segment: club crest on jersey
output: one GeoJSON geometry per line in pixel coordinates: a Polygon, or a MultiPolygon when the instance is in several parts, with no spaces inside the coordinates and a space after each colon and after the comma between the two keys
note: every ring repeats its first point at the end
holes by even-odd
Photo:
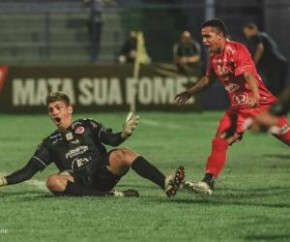
{"type": "Polygon", "coordinates": [[[69,141],[73,140],[73,136],[72,132],[69,132],[65,134],[65,137],[67,141],[69,141]]]}
{"type": "Polygon", "coordinates": [[[75,131],[76,134],[83,134],[85,130],[83,126],[80,126],[76,128],[75,131]]]}

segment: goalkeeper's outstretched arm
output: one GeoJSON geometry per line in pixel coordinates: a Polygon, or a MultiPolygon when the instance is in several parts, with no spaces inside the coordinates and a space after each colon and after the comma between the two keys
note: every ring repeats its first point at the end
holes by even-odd
{"type": "Polygon", "coordinates": [[[27,180],[32,179],[30,178],[38,172],[38,171],[43,170],[43,166],[40,163],[33,159],[29,159],[31,160],[21,169],[9,175],[4,177],[0,177],[0,187],[3,186],[15,184],[23,182],[27,180]]]}

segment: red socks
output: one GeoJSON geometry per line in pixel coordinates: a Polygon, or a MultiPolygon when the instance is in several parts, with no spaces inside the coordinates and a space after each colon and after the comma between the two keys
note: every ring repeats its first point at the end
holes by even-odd
{"type": "Polygon", "coordinates": [[[277,126],[281,128],[281,134],[277,135],[274,136],[276,137],[289,146],[290,146],[290,126],[286,117],[284,115],[282,116],[281,116],[279,121],[277,125],[277,126]]]}
{"type": "Polygon", "coordinates": [[[215,137],[212,141],[212,150],[210,156],[208,157],[206,169],[206,173],[209,173],[217,177],[221,171],[225,163],[226,159],[226,153],[228,146],[229,145],[227,141],[219,137],[215,137]]]}

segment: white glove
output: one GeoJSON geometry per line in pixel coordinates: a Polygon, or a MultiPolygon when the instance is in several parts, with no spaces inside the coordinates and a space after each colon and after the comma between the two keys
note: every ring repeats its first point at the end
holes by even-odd
{"type": "Polygon", "coordinates": [[[123,139],[128,138],[131,134],[132,136],[133,131],[136,127],[138,124],[139,120],[139,116],[134,115],[131,111],[127,116],[125,124],[124,123],[121,135],[123,139]]]}
{"type": "Polygon", "coordinates": [[[7,185],[7,182],[6,178],[2,177],[0,177],[0,187],[7,185]]]}

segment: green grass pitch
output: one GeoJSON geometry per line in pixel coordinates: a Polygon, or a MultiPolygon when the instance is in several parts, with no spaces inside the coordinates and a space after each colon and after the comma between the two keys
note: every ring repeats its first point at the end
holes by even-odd
{"type": "MultiPolygon", "coordinates": [[[[0,241],[67,241],[71,242],[82,241],[151,241],[194,241],[198,242],[209,241],[234,242],[243,241],[290,241],[290,155],[289,148],[269,135],[261,135],[246,133],[242,141],[229,149],[227,164],[218,180],[214,195],[207,197],[180,191],[174,199],[168,199],[160,189],[150,182],[139,177],[131,170],[118,185],[119,189],[135,188],[140,192],[141,198],[97,198],[93,197],[79,198],[53,197],[44,187],[47,175],[57,172],[52,164],[43,172],[37,174],[28,182],[12,186],[0,188],[0,241]]],[[[143,113],[141,116],[140,124],[131,138],[123,144],[135,150],[157,166],[165,173],[170,173],[180,165],[185,165],[187,179],[202,179],[206,159],[210,150],[211,141],[222,112],[188,113],[143,113]]],[[[0,174],[6,174],[22,167],[33,153],[40,140],[53,131],[54,127],[46,115],[12,116],[3,114],[0,118],[1,127],[0,138],[0,174]]],[[[76,117],[91,117],[102,122],[115,130],[119,130],[127,113],[95,113],[74,116],[76,117]]]]}

